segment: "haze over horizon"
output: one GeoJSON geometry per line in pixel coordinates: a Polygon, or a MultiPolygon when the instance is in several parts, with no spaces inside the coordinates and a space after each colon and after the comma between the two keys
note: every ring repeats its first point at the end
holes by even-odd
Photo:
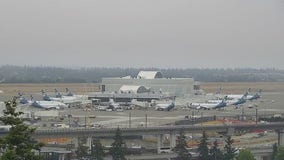
{"type": "Polygon", "coordinates": [[[59,66],[45,65],[21,65],[3,64],[5,65],[0,65],[0,68],[3,67],[9,66],[14,67],[19,67],[38,68],[36,67],[43,68],[50,68],[69,69],[73,70],[88,69],[130,69],[150,70],[168,70],[166,69],[172,70],[176,70],[174,69],[181,70],[193,69],[208,70],[213,70],[215,69],[220,70],[224,69],[225,70],[273,70],[284,71],[284,69],[272,67],[261,68],[251,67],[210,67],[182,67],[158,67],[134,67],[128,66],[130,67],[120,66],[66,66],[68,65],[64,66],[58,65],[59,66]]]}
{"type": "Polygon", "coordinates": [[[176,1],[168,0],[145,1],[131,0],[125,0],[117,1],[113,0],[99,1],[83,0],[79,1],[75,0],[49,0],[45,1],[31,0],[22,1],[18,0],[10,0],[8,1],[0,1],[0,18],[1,22],[0,29],[0,65],[54,66],[67,68],[90,67],[121,67],[146,68],[151,67],[164,68],[271,68],[284,69],[284,0],[278,0],[267,1],[263,0],[235,0],[231,1],[223,0],[180,0],[176,1]]]}

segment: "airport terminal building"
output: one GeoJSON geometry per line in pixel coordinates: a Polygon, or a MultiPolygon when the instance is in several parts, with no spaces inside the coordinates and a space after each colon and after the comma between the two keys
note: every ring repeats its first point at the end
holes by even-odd
{"type": "Polygon", "coordinates": [[[127,76],[125,77],[103,78],[102,81],[101,90],[102,92],[111,93],[141,93],[145,92],[160,93],[174,95],[179,97],[182,96],[190,95],[194,94],[194,79],[192,78],[169,78],[163,77],[162,73],[158,71],[140,71],[136,77],[127,76]]]}

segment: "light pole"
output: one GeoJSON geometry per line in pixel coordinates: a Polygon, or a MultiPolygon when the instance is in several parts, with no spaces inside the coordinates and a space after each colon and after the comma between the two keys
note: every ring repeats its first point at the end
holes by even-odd
{"type": "Polygon", "coordinates": [[[201,112],[201,126],[203,126],[203,112],[201,112]]]}
{"type": "Polygon", "coordinates": [[[244,106],[242,106],[242,115],[241,118],[242,116],[242,121],[244,121],[244,106]]]}
{"type": "Polygon", "coordinates": [[[147,129],[148,118],[146,113],[145,115],[145,125],[147,129]]]}
{"type": "Polygon", "coordinates": [[[256,105],[256,124],[258,124],[258,109],[256,105]]]}
{"type": "Polygon", "coordinates": [[[131,112],[129,112],[129,128],[131,128],[131,112]]]}

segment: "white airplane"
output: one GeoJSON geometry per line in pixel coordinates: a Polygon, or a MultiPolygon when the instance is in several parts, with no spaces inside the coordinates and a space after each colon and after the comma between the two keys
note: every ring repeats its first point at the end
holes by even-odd
{"type": "Polygon", "coordinates": [[[137,101],[137,99],[132,99],[131,102],[131,106],[132,106],[142,109],[146,109],[151,107],[151,106],[148,102],[142,101],[137,101]]]}
{"type": "Polygon", "coordinates": [[[41,91],[43,96],[43,100],[48,101],[54,101],[61,102],[66,104],[73,103],[81,103],[82,101],[87,99],[87,97],[83,95],[75,95],[72,93],[67,89],[65,89],[69,92],[68,93],[66,96],[62,96],[57,90],[56,88],[55,91],[56,95],[55,97],[51,97],[46,94],[43,90],[41,91]]]}
{"type": "Polygon", "coordinates": [[[67,87],[66,90],[66,94],[67,92],[66,96],[74,96],[74,95],[67,87]]]}
{"type": "MultiPolygon", "coordinates": [[[[259,91],[254,94],[253,95],[249,94],[246,96],[246,100],[250,100],[250,101],[259,99],[261,96],[261,94],[262,90],[260,89],[259,91]]],[[[249,91],[250,93],[250,88],[249,91]]]]}
{"type": "Polygon", "coordinates": [[[10,125],[0,125],[0,131],[9,131],[11,127],[10,125]]]}
{"type": "Polygon", "coordinates": [[[225,95],[225,96],[221,94],[222,88],[220,87],[218,91],[217,91],[215,95],[216,95],[216,97],[223,99],[230,100],[234,101],[234,102],[241,99],[242,98],[244,98],[246,100],[252,100],[260,98],[260,95],[261,89],[258,94],[257,92],[255,95],[249,95],[250,89],[251,91],[250,87],[244,94],[233,94],[225,95]]]}
{"type": "Polygon", "coordinates": [[[67,88],[66,89],[66,95],[62,97],[66,97],[64,98],[69,97],[74,97],[78,99],[82,99],[85,98],[86,99],[87,98],[86,95],[77,95],[73,93],[67,88]]]}
{"type": "Polygon", "coordinates": [[[234,99],[230,99],[226,100],[227,105],[235,105],[236,106],[242,104],[246,102],[246,99],[244,98],[238,98],[234,99]]]}
{"type": "Polygon", "coordinates": [[[230,94],[225,96],[225,99],[230,100],[237,99],[241,99],[242,98],[246,99],[246,98],[248,94],[248,92],[247,92],[243,94],[230,94]]]}
{"type": "Polygon", "coordinates": [[[237,96],[230,96],[232,97],[228,96],[224,96],[226,97],[224,98],[227,104],[230,105],[235,105],[235,106],[245,103],[247,99],[248,92],[245,93],[245,94],[240,97],[236,95],[237,96]]]}
{"type": "Polygon", "coordinates": [[[235,106],[245,103],[247,99],[248,93],[249,92],[245,92],[243,95],[239,94],[230,94],[225,96],[224,99],[228,106],[229,105],[235,105],[235,106]]]}
{"type": "Polygon", "coordinates": [[[0,102],[0,107],[4,107],[5,105],[5,103],[1,101],[0,102]]]}
{"type": "MultiPolygon", "coordinates": [[[[18,97],[16,98],[19,98],[19,103],[25,105],[25,104],[30,105],[32,102],[32,100],[27,100],[25,97],[24,98],[22,93],[18,93],[18,97]]],[[[32,96],[31,95],[31,97],[32,97],[32,96]]]]}
{"type": "Polygon", "coordinates": [[[226,106],[228,104],[223,100],[208,100],[207,103],[192,103],[190,104],[191,108],[200,109],[208,109],[206,110],[215,109],[222,108],[226,106]]]}
{"type": "Polygon", "coordinates": [[[102,105],[98,106],[95,108],[99,111],[106,111],[107,110],[109,106],[100,106],[102,105]]]}
{"type": "Polygon", "coordinates": [[[26,100],[23,96],[19,94],[20,96],[19,100],[20,104],[23,104],[33,106],[38,108],[47,109],[57,109],[66,108],[69,107],[65,104],[60,102],[54,101],[34,101],[32,95],[30,96],[31,98],[31,100],[26,100]]]}
{"type": "MultiPolygon", "coordinates": [[[[238,105],[242,104],[246,102],[246,95],[244,95],[240,98],[234,98],[230,97],[229,100],[226,96],[224,99],[224,100],[208,100],[209,103],[220,103],[223,101],[223,102],[227,104],[225,106],[229,105],[238,105]]],[[[221,105],[223,104],[220,104],[221,107],[218,108],[220,108],[225,107],[221,105]]],[[[238,97],[237,95],[236,97],[238,97]]]]}
{"type": "Polygon", "coordinates": [[[113,111],[122,111],[122,110],[121,106],[117,103],[115,103],[113,99],[110,99],[109,102],[108,108],[106,109],[111,109],[113,111]]]}
{"type": "Polygon", "coordinates": [[[109,99],[109,102],[100,103],[100,105],[96,107],[97,110],[102,111],[123,111],[122,106],[121,108],[120,104],[115,102],[114,99],[109,99]]]}
{"type": "Polygon", "coordinates": [[[159,103],[155,105],[155,110],[162,111],[168,111],[172,110],[175,106],[174,102],[172,101],[169,103],[159,103]]]}
{"type": "Polygon", "coordinates": [[[74,97],[63,97],[59,98],[55,97],[50,97],[46,95],[43,99],[46,101],[54,101],[61,102],[66,104],[67,103],[74,103],[79,102],[77,103],[81,102],[78,98],[74,97]]]}
{"type": "Polygon", "coordinates": [[[57,109],[66,108],[69,107],[65,104],[60,102],[54,101],[33,101],[31,105],[32,106],[45,109],[57,109]]]}

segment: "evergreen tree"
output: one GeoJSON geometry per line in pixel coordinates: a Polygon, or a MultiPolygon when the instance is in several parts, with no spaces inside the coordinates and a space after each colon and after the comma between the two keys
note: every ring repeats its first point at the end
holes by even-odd
{"type": "Polygon", "coordinates": [[[277,154],[275,158],[275,160],[283,160],[284,158],[284,147],[279,147],[278,150],[277,154]]]}
{"type": "Polygon", "coordinates": [[[210,150],[209,152],[210,158],[210,160],[219,160],[223,159],[223,155],[222,151],[218,148],[218,144],[216,139],[213,144],[213,146],[210,150]]]}
{"type": "Polygon", "coordinates": [[[224,148],[225,152],[224,155],[224,159],[227,160],[233,160],[235,158],[236,154],[235,152],[237,151],[232,147],[233,141],[233,139],[231,139],[231,136],[228,136],[226,140],[225,139],[226,144],[224,148]]]}
{"type": "Polygon", "coordinates": [[[104,155],[105,153],[104,154],[104,149],[99,139],[95,138],[94,137],[92,141],[91,152],[91,156],[92,160],[103,160],[104,155]]]}
{"type": "Polygon", "coordinates": [[[205,132],[206,131],[203,131],[203,135],[201,140],[198,146],[199,158],[202,160],[209,160],[209,156],[208,141],[207,143],[208,139],[207,136],[205,132]]]}
{"type": "Polygon", "coordinates": [[[277,143],[274,143],[273,148],[272,156],[272,160],[275,160],[276,158],[277,153],[278,149],[277,143]]]}
{"type": "Polygon", "coordinates": [[[179,136],[177,140],[177,144],[175,148],[174,147],[174,152],[178,155],[177,158],[177,160],[189,160],[191,159],[191,155],[187,149],[187,146],[185,136],[183,130],[180,130],[180,132],[179,136]]]}
{"type": "Polygon", "coordinates": [[[85,145],[87,141],[87,139],[83,137],[79,137],[78,140],[78,147],[76,152],[77,158],[81,159],[82,158],[86,157],[88,154],[88,149],[89,147],[85,145]]]}
{"type": "Polygon", "coordinates": [[[2,154],[0,158],[2,160],[40,160],[43,158],[38,155],[36,155],[35,151],[39,152],[40,148],[44,145],[41,143],[39,143],[32,139],[31,135],[35,132],[35,128],[30,128],[28,125],[24,124],[24,122],[22,118],[19,117],[24,113],[20,112],[17,112],[16,109],[17,104],[16,102],[16,98],[13,99],[13,100],[5,102],[6,108],[3,112],[4,112],[4,116],[0,117],[0,121],[5,125],[11,126],[8,133],[5,137],[0,139],[0,145],[2,154]]]}
{"type": "Polygon", "coordinates": [[[111,146],[113,146],[110,149],[110,154],[112,155],[113,159],[114,160],[126,160],[125,156],[126,152],[126,145],[123,139],[121,133],[121,131],[118,127],[117,129],[114,137],[114,141],[111,146]]]}
{"type": "Polygon", "coordinates": [[[243,150],[240,151],[236,158],[236,160],[255,160],[255,159],[252,153],[248,150],[243,149],[243,150]]]}

